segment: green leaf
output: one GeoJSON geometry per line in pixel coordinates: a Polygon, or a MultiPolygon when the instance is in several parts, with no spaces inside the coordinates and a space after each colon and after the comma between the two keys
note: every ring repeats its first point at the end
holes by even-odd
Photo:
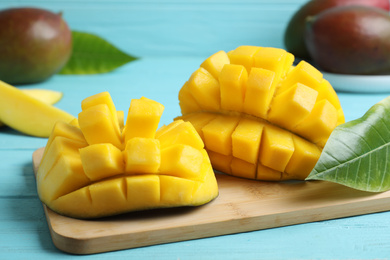
{"type": "Polygon", "coordinates": [[[323,180],[337,183],[364,191],[377,192],[385,191],[390,189],[390,96],[383,100],[372,107],[360,118],[338,126],[332,133],[316,165],[306,180],[323,180]]]}
{"type": "Polygon", "coordinates": [[[109,72],[129,62],[136,60],[137,58],[125,53],[117,48],[107,41],[98,36],[89,33],[72,31],[73,43],[73,47],[72,54],[69,60],[59,73],[60,74],[96,74],[109,72]]]}

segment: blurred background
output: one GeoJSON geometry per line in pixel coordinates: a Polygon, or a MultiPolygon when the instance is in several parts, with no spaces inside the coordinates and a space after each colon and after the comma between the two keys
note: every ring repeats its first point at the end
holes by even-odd
{"type": "Polygon", "coordinates": [[[90,95],[103,91],[109,91],[118,107],[127,109],[130,98],[148,97],[164,104],[166,108],[161,122],[169,122],[180,113],[177,96],[179,89],[205,58],[220,50],[229,51],[241,45],[252,45],[284,48],[283,37],[288,21],[307,0],[184,0],[113,0],[0,0],[0,9],[19,7],[34,7],[62,13],[64,19],[72,31],[78,31],[90,33],[100,36],[121,50],[140,59],[129,63],[109,73],[90,75],[55,75],[47,81],[25,86],[53,89],[64,92],[64,99],[56,105],[74,115],[78,115],[81,100],[90,95]],[[79,90],[83,91],[81,95],[77,94],[79,90]]]}
{"type": "Polygon", "coordinates": [[[227,51],[235,48],[240,45],[251,45],[283,47],[283,36],[285,28],[290,18],[299,7],[307,1],[303,0],[183,0],[116,0],[112,1],[102,0],[1,0],[0,9],[14,7],[30,6],[42,8],[57,12],[62,12],[64,18],[72,30],[84,31],[97,34],[106,39],[121,49],[138,57],[157,56],[207,56],[221,49],[227,51]]]}

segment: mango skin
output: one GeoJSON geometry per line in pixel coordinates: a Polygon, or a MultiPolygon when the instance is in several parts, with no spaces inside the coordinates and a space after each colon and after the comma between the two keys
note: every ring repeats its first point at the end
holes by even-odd
{"type": "Polygon", "coordinates": [[[322,69],[329,72],[344,74],[361,74],[365,75],[378,74],[390,74],[390,15],[386,12],[377,8],[358,6],[348,6],[346,7],[340,7],[328,10],[312,18],[307,22],[305,42],[313,61],[322,69]]]}
{"type": "Polygon", "coordinates": [[[388,0],[369,0],[371,1],[363,0],[312,0],[303,5],[292,17],[289,22],[286,28],[284,35],[284,43],[287,51],[302,59],[308,60],[310,59],[310,55],[306,47],[304,39],[305,26],[305,22],[307,17],[316,15],[328,9],[339,6],[362,5],[368,6],[372,6],[383,9],[389,11],[390,9],[390,5],[388,0]]]}
{"type": "Polygon", "coordinates": [[[66,22],[62,19],[61,14],[55,14],[49,11],[36,8],[13,8],[0,11],[0,80],[15,85],[37,83],[45,80],[60,70],[66,63],[70,57],[72,49],[72,39],[71,32],[66,22]]]}

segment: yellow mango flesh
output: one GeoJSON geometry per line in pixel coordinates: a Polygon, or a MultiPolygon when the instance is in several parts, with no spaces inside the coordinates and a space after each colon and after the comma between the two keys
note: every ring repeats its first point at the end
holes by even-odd
{"type": "Polygon", "coordinates": [[[187,145],[177,144],[166,148],[161,151],[161,164],[159,169],[162,174],[180,177],[187,179],[197,179],[202,180],[205,176],[200,175],[202,162],[203,160],[203,156],[202,151],[187,145]]]}
{"type": "MultiPolygon", "coordinates": [[[[26,88],[24,89],[20,89],[21,91],[29,96],[39,100],[44,103],[51,105],[53,105],[60,101],[63,96],[63,93],[58,91],[50,90],[46,89],[30,88],[26,88]]],[[[4,125],[4,123],[0,121],[0,127],[4,125]]]]}
{"type": "Polygon", "coordinates": [[[232,140],[232,155],[237,158],[248,162],[249,163],[256,164],[259,154],[259,150],[262,133],[264,127],[264,123],[253,120],[242,118],[239,122],[237,126],[231,136],[232,140]]]}
{"type": "Polygon", "coordinates": [[[221,52],[206,59],[205,64],[218,64],[218,69],[207,70],[210,66],[203,66],[194,73],[183,87],[185,95],[179,93],[179,103],[183,114],[176,119],[191,122],[203,140],[213,166],[215,170],[243,178],[272,181],[279,181],[291,179],[305,179],[315,165],[330,134],[337,125],[344,123],[344,115],[337,94],[327,80],[323,78],[322,73],[303,60],[297,66],[293,66],[294,56],[284,50],[276,48],[252,46],[241,46],[227,53],[228,61],[221,52]],[[187,85],[193,82],[197,78],[196,88],[187,85]],[[215,60],[221,56],[220,62],[215,60]],[[198,93],[202,90],[203,96],[198,93]],[[194,77],[198,74],[204,75],[194,77]]]}
{"type": "Polygon", "coordinates": [[[169,126],[164,129],[162,129],[156,137],[159,141],[162,148],[176,144],[185,144],[193,147],[199,150],[201,150],[204,146],[203,140],[201,138],[198,134],[196,130],[191,123],[182,121],[175,121],[180,124],[173,123],[171,128],[169,126]]]}
{"type": "Polygon", "coordinates": [[[60,109],[39,100],[25,93],[21,90],[10,85],[0,80],[0,121],[12,128],[26,134],[39,137],[49,137],[50,133],[57,121],[71,122],[75,117],[60,109]]]}
{"type": "Polygon", "coordinates": [[[228,53],[228,56],[231,64],[238,64],[243,65],[246,69],[248,73],[249,73],[254,64],[254,57],[256,54],[261,48],[262,47],[252,46],[240,46],[228,53]]]}
{"type": "Polygon", "coordinates": [[[218,196],[218,187],[209,157],[195,128],[188,122],[176,121],[157,129],[163,106],[155,101],[144,98],[132,100],[126,123],[121,131],[121,113],[116,112],[110,96],[106,92],[87,98],[84,102],[78,119],[68,123],[60,122],[55,125],[49,138],[37,174],[37,188],[40,199],[50,208],[60,214],[76,218],[95,218],[135,211],[155,208],[203,205],[218,196]]]}
{"type": "Polygon", "coordinates": [[[116,129],[119,128],[119,121],[116,108],[114,103],[109,93],[107,92],[102,92],[88,97],[83,100],[82,99],[81,106],[82,110],[85,110],[91,107],[101,104],[105,104],[107,107],[110,114],[111,114],[110,117],[113,121],[114,126],[116,129]]]}
{"type": "Polygon", "coordinates": [[[247,85],[244,102],[244,112],[247,114],[253,115],[260,118],[267,118],[268,109],[273,96],[274,89],[272,89],[274,86],[273,81],[274,83],[275,74],[273,71],[267,70],[260,68],[252,68],[250,73],[248,77],[247,85]]]}
{"type": "Polygon", "coordinates": [[[211,73],[210,73],[205,69],[201,67],[193,73],[187,83],[189,90],[196,101],[202,109],[211,110],[218,110],[220,107],[220,90],[218,80],[213,77],[211,73]]]}
{"type": "Polygon", "coordinates": [[[201,67],[208,71],[215,79],[219,79],[218,78],[225,64],[229,63],[229,58],[227,54],[223,51],[220,51],[212,55],[203,62],[200,66],[201,67]]]}
{"type": "Polygon", "coordinates": [[[135,99],[131,102],[127,117],[126,124],[123,132],[124,138],[125,143],[133,137],[137,137],[154,138],[160,119],[164,109],[164,106],[157,102],[146,98],[142,97],[139,99],[135,99]]]}
{"type": "Polygon", "coordinates": [[[125,172],[134,174],[145,173],[153,173],[157,172],[160,166],[161,160],[160,142],[156,139],[138,137],[134,137],[126,143],[126,147],[123,153],[123,158],[126,166],[125,168],[125,172]]]}
{"type": "Polygon", "coordinates": [[[124,169],[124,163],[122,153],[122,151],[113,145],[109,143],[104,143],[100,144],[95,144],[79,149],[81,160],[85,175],[92,181],[94,181],[114,176],[118,174],[123,173],[124,169]]]}
{"type": "Polygon", "coordinates": [[[241,112],[243,111],[245,91],[246,91],[246,84],[248,77],[246,69],[241,65],[225,64],[219,76],[220,87],[221,95],[221,108],[225,110],[229,110],[241,112]]]}
{"type": "Polygon", "coordinates": [[[232,141],[231,136],[239,121],[240,117],[228,116],[218,116],[207,124],[207,125],[202,128],[202,130],[206,146],[207,149],[216,152],[220,153],[224,155],[230,155],[232,152],[232,141]]]}
{"type": "Polygon", "coordinates": [[[88,144],[111,143],[120,149],[121,149],[123,144],[120,132],[119,126],[114,119],[113,115],[110,111],[109,107],[105,104],[100,104],[88,108],[79,113],[78,118],[78,122],[81,129],[88,144]]]}
{"type": "Polygon", "coordinates": [[[63,95],[63,93],[61,92],[47,89],[29,88],[23,88],[25,89],[21,89],[24,93],[37,99],[43,102],[51,105],[55,104],[62,99],[63,95]]]}
{"type": "Polygon", "coordinates": [[[186,82],[180,90],[179,93],[179,99],[182,100],[186,100],[186,102],[180,104],[181,108],[181,110],[185,112],[186,113],[190,113],[194,111],[197,111],[201,109],[200,105],[198,104],[196,100],[191,93],[190,89],[189,88],[188,82],[186,82]]]}
{"type": "Polygon", "coordinates": [[[297,83],[285,91],[278,95],[273,98],[271,108],[268,115],[268,119],[274,123],[278,125],[287,129],[291,130],[299,123],[309,115],[313,108],[317,100],[318,92],[302,84],[297,83]]]}

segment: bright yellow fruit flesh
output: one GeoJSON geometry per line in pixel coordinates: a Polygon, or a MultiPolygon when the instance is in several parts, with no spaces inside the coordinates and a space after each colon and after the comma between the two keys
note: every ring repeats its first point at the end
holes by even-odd
{"type": "Polygon", "coordinates": [[[241,46],[227,53],[220,51],[206,59],[183,86],[179,93],[179,102],[182,114],[178,119],[191,122],[203,140],[214,169],[232,175],[252,179],[277,181],[291,179],[305,179],[316,163],[326,142],[334,128],[345,121],[343,112],[337,94],[327,80],[323,78],[322,73],[303,60],[293,67],[294,56],[282,49],[252,46],[241,46]]]}
{"type": "Polygon", "coordinates": [[[147,98],[133,99],[124,125],[123,113],[117,112],[108,92],[103,92],[87,98],[82,103],[82,109],[78,118],[69,123],[60,122],[55,125],[49,138],[37,174],[37,187],[40,200],[55,212],[75,218],[95,218],[148,209],[185,206],[198,206],[208,202],[218,196],[218,187],[210,161],[202,140],[191,123],[178,120],[157,130],[160,118],[164,108],[161,104],[147,98]]]}
{"type": "Polygon", "coordinates": [[[49,104],[33,97],[33,94],[27,94],[23,91],[0,80],[0,121],[6,125],[18,131],[28,135],[40,137],[48,137],[55,123],[61,121],[69,122],[75,118],[72,115],[64,111],[49,104]]]}
{"type": "MultiPolygon", "coordinates": [[[[57,91],[45,89],[30,88],[26,88],[24,89],[19,89],[24,93],[31,97],[39,100],[44,103],[51,105],[53,105],[59,101],[60,101],[64,93],[57,91]]],[[[0,121],[0,127],[4,126],[4,123],[0,121]]]]}

